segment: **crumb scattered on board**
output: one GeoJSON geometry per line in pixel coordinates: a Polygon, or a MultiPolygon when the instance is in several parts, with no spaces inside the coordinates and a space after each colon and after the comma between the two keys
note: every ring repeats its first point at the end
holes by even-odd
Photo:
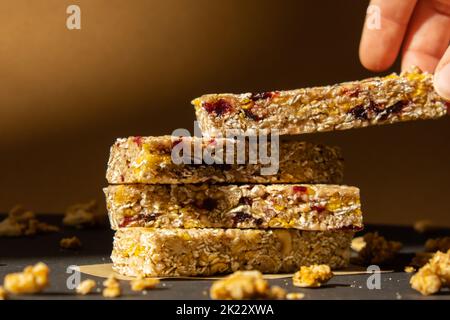
{"type": "Polygon", "coordinates": [[[296,292],[292,292],[294,293],[289,293],[286,295],[286,299],[289,300],[298,300],[303,299],[305,295],[302,293],[296,292]]]}
{"type": "Polygon", "coordinates": [[[430,295],[439,292],[442,287],[450,287],[450,249],[446,253],[438,251],[432,257],[423,267],[418,270],[418,272],[411,277],[410,282],[412,288],[418,291],[423,295],[430,295]]]}
{"type": "Polygon", "coordinates": [[[82,244],[79,238],[75,236],[73,236],[73,237],[61,239],[59,244],[61,248],[66,249],[70,249],[74,250],[79,249],[82,247],[82,244]]]}
{"type": "Polygon", "coordinates": [[[96,282],[95,281],[91,279],[89,279],[82,281],[76,288],[76,293],[82,295],[86,295],[92,292],[96,286],[96,282]]]}
{"type": "Polygon", "coordinates": [[[21,272],[7,274],[4,279],[4,288],[7,292],[15,294],[29,294],[41,292],[45,289],[48,285],[49,274],[50,270],[46,264],[40,262],[33,266],[28,266],[21,272]]]}
{"type": "Polygon", "coordinates": [[[136,278],[138,279],[131,280],[130,283],[131,289],[134,291],[142,291],[155,288],[160,282],[160,280],[159,279],[149,278],[136,278]]]}
{"type": "Polygon", "coordinates": [[[264,279],[262,273],[258,271],[238,271],[222,279],[218,280],[214,282],[210,289],[210,295],[212,299],[229,300],[256,299],[283,299],[287,296],[285,290],[277,286],[270,286],[267,280],[264,279]]]}
{"type": "Polygon", "coordinates": [[[34,212],[25,208],[21,205],[17,205],[9,211],[8,216],[4,220],[0,222],[0,237],[10,237],[29,236],[33,236],[37,234],[45,233],[56,232],[60,231],[59,227],[42,222],[38,220],[34,212]]]}
{"type": "Polygon", "coordinates": [[[1,286],[0,287],[0,300],[6,300],[7,298],[7,293],[5,289],[1,286]]]}
{"type": "Polygon", "coordinates": [[[404,269],[405,272],[408,273],[412,273],[416,271],[416,269],[412,266],[406,266],[404,269]]]}
{"type": "Polygon", "coordinates": [[[115,298],[120,296],[121,294],[120,282],[111,274],[107,279],[103,282],[104,288],[102,293],[104,297],[109,298],[115,298]]]}
{"type": "Polygon", "coordinates": [[[296,272],[293,277],[293,285],[299,287],[319,287],[324,284],[328,282],[333,276],[331,269],[328,265],[312,265],[310,266],[302,266],[299,271],[296,272]]]}
{"type": "Polygon", "coordinates": [[[98,206],[96,200],[92,200],[86,203],[79,203],[72,205],[68,207],[65,213],[63,220],[63,225],[77,228],[92,227],[98,224],[99,219],[97,213],[98,206]]]}
{"type": "Polygon", "coordinates": [[[370,232],[366,234],[360,240],[360,237],[356,238],[352,241],[352,248],[357,248],[358,256],[355,261],[358,264],[364,265],[373,264],[383,264],[392,261],[398,252],[402,247],[401,243],[397,241],[390,241],[381,236],[376,232],[370,232]]]}

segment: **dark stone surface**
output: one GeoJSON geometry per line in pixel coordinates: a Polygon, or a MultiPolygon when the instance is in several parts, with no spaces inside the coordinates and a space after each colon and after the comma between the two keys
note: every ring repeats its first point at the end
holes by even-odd
{"type": "MultiPolygon", "coordinates": [[[[11,299],[102,299],[101,293],[95,293],[84,297],[75,295],[73,290],[68,289],[66,282],[71,273],[67,273],[68,266],[102,263],[108,263],[112,244],[113,231],[105,227],[102,228],[77,230],[65,228],[61,233],[36,236],[32,238],[0,238],[0,280],[8,273],[20,271],[27,265],[42,261],[48,264],[51,269],[51,283],[44,293],[34,295],[12,296],[11,299]],[[78,252],[59,249],[59,240],[64,237],[77,235],[81,240],[84,246],[78,252]]],[[[408,264],[415,251],[423,251],[422,246],[426,239],[437,236],[450,235],[450,230],[442,229],[425,235],[417,234],[411,227],[385,226],[367,226],[363,232],[377,230],[383,235],[392,240],[398,240],[404,243],[404,247],[393,267],[397,272],[381,274],[381,290],[369,290],[366,285],[368,275],[335,276],[326,286],[318,289],[301,289],[292,286],[291,279],[270,280],[271,284],[279,285],[285,288],[290,292],[302,292],[306,294],[305,299],[450,299],[450,291],[446,288],[440,294],[428,297],[424,297],[410,288],[409,279],[411,275],[403,272],[403,267],[408,264]]],[[[146,294],[132,292],[126,282],[122,281],[123,295],[120,299],[208,299],[208,291],[212,281],[206,280],[164,280],[158,289],[148,291],[146,294]]],[[[43,220],[59,224],[62,217],[46,217],[43,220]]],[[[102,288],[102,278],[89,277],[97,281],[98,288],[102,288]]],[[[87,278],[82,274],[82,279],[87,278]]]]}

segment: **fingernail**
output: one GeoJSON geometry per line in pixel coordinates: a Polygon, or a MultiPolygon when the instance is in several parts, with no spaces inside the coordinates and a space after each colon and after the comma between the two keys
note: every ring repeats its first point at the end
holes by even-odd
{"type": "Polygon", "coordinates": [[[434,85],[435,89],[439,95],[448,100],[450,100],[450,63],[441,68],[438,72],[437,71],[434,77],[434,85]]]}

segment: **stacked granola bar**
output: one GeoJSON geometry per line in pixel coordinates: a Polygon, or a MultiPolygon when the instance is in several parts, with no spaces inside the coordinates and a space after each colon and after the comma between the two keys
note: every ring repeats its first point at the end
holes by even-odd
{"type": "MultiPolygon", "coordinates": [[[[342,268],[348,264],[350,243],[355,231],[363,228],[358,188],[342,185],[343,171],[343,159],[338,148],[295,141],[277,143],[277,170],[268,175],[262,173],[267,163],[250,156],[252,147],[246,140],[222,138],[225,129],[276,129],[280,135],[349,128],[414,119],[435,118],[445,114],[447,105],[432,91],[431,76],[415,69],[399,76],[395,75],[326,87],[257,94],[232,94],[206,95],[193,101],[204,137],[133,137],[117,140],[112,147],[107,172],[108,187],[104,189],[111,225],[115,232],[112,259],[115,271],[128,276],[204,276],[256,269],[264,273],[295,272],[303,265],[326,264],[333,268],[342,268]],[[228,161],[208,161],[203,158],[205,154],[216,156],[224,154],[228,161]],[[175,151],[183,150],[182,162],[175,151]]],[[[272,141],[265,147],[270,150],[272,141]]]]}

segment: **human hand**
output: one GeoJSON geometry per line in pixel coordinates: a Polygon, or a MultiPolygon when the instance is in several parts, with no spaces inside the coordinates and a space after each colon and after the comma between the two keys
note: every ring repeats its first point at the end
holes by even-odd
{"type": "Polygon", "coordinates": [[[369,25],[367,18],[363,31],[359,51],[361,63],[368,69],[375,71],[381,71],[390,67],[394,62],[402,46],[402,70],[406,69],[413,65],[417,66],[424,71],[435,73],[434,80],[435,90],[444,98],[450,101],[450,0],[371,0],[370,5],[380,13],[379,28],[369,25]]]}

